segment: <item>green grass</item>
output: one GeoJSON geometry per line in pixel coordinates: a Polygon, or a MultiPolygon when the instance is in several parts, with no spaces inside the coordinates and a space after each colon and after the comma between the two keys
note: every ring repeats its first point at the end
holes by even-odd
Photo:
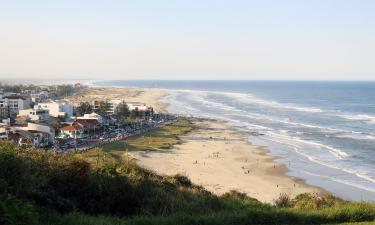
{"type": "MultiPolygon", "coordinates": [[[[185,118],[180,118],[175,121],[169,123],[162,127],[143,134],[137,135],[131,137],[126,140],[109,143],[103,146],[102,150],[109,155],[117,160],[126,157],[126,152],[143,151],[164,151],[169,149],[175,145],[182,143],[179,136],[184,135],[193,130],[193,125],[191,121],[185,118]]],[[[88,152],[87,156],[96,156],[92,153],[96,151],[95,149],[94,151],[88,152]]]]}
{"type": "MultiPolygon", "coordinates": [[[[186,177],[180,175],[172,176],[160,176],[139,166],[124,156],[124,150],[121,142],[109,144],[102,149],[95,149],[82,154],[57,155],[26,148],[18,148],[7,142],[0,142],[0,224],[57,225],[139,225],[147,224],[166,225],[217,225],[272,224],[370,224],[375,220],[375,204],[363,202],[348,202],[329,195],[324,197],[307,194],[301,194],[294,199],[284,198],[278,207],[262,203],[243,194],[233,191],[220,196],[213,195],[200,186],[195,185],[186,177]]],[[[131,138],[127,141],[134,151],[140,150],[161,151],[181,142],[178,137],[192,130],[193,126],[189,120],[182,119],[150,132],[143,138],[142,134],[131,138]]]]}

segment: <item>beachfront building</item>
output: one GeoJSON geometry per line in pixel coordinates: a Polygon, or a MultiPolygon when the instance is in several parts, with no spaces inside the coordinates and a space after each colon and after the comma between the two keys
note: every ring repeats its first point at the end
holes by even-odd
{"type": "Polygon", "coordinates": [[[103,124],[104,122],[104,118],[100,115],[94,112],[89,114],[84,114],[84,115],[80,117],[77,117],[74,119],[79,120],[95,120],[99,122],[99,124],[103,124]]]}
{"type": "Polygon", "coordinates": [[[146,112],[144,111],[148,111],[150,108],[146,103],[138,102],[127,102],[128,107],[130,111],[136,110],[146,112]]]}
{"type": "MultiPolygon", "coordinates": [[[[105,102],[107,102],[109,107],[107,108],[109,108],[107,112],[109,114],[115,114],[117,107],[123,102],[125,101],[121,99],[112,99],[108,101],[105,102]]],[[[94,111],[97,111],[99,108],[102,101],[98,101],[96,100],[92,102],[92,104],[94,111]]]]}
{"type": "Polygon", "coordinates": [[[70,119],[73,115],[73,106],[64,102],[48,102],[46,103],[38,103],[38,105],[33,107],[36,108],[41,108],[49,111],[49,115],[53,117],[67,118],[70,119]]]}
{"type": "Polygon", "coordinates": [[[20,110],[17,116],[17,118],[24,117],[27,121],[40,122],[47,122],[49,119],[49,111],[41,108],[42,107],[34,107],[36,108],[32,108],[20,110]]]}
{"type": "Polygon", "coordinates": [[[109,114],[115,114],[116,111],[118,106],[123,102],[124,102],[123,100],[119,99],[115,99],[111,100],[107,103],[109,103],[109,110],[106,112],[109,114]]]}
{"type": "Polygon", "coordinates": [[[89,132],[85,131],[84,126],[77,122],[72,123],[74,124],[63,126],[63,127],[59,129],[59,133],[58,137],[60,138],[67,139],[79,139],[86,138],[88,137],[88,133],[89,132]]]}

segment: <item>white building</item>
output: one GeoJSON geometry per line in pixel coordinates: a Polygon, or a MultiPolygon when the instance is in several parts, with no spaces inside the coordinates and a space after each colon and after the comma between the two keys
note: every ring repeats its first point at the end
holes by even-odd
{"type": "Polygon", "coordinates": [[[101,124],[103,124],[104,120],[102,116],[94,112],[89,114],[84,114],[84,116],[80,117],[75,118],[78,120],[82,119],[80,120],[96,120],[101,124]]]}
{"type": "Polygon", "coordinates": [[[39,146],[45,146],[53,143],[54,141],[55,135],[55,131],[52,127],[45,125],[38,124],[32,123],[28,123],[26,127],[12,127],[13,131],[15,132],[20,131],[24,131],[28,132],[28,133],[32,139],[32,144],[39,146]]]}
{"type": "Polygon", "coordinates": [[[114,100],[110,100],[109,103],[109,108],[108,113],[111,114],[115,114],[116,111],[118,106],[123,102],[125,101],[118,99],[112,99],[114,100]]]}
{"type": "Polygon", "coordinates": [[[140,111],[145,111],[149,110],[150,107],[149,106],[148,107],[146,103],[136,102],[127,102],[128,107],[130,111],[132,111],[138,109],[140,111]]]}
{"type": "Polygon", "coordinates": [[[7,140],[8,138],[8,131],[6,127],[7,126],[0,126],[0,140],[7,140]]]}
{"type": "Polygon", "coordinates": [[[38,107],[34,108],[31,108],[27,109],[19,110],[18,117],[26,117],[27,120],[29,120],[37,122],[45,122],[49,120],[49,111],[38,107]]]}
{"type": "Polygon", "coordinates": [[[62,117],[71,118],[73,115],[73,106],[64,102],[49,102],[47,103],[38,103],[38,105],[36,106],[34,106],[34,108],[38,107],[49,111],[49,115],[53,117],[62,117]]]}

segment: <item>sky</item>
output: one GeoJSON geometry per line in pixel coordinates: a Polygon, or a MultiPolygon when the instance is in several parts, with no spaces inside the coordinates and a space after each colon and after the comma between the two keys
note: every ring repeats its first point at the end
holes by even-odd
{"type": "Polygon", "coordinates": [[[203,80],[216,79],[265,80],[375,80],[375,1],[371,0],[217,0],[91,0],[15,0],[7,1],[0,1],[0,78],[77,79],[150,79],[155,80],[162,79],[203,80]]]}

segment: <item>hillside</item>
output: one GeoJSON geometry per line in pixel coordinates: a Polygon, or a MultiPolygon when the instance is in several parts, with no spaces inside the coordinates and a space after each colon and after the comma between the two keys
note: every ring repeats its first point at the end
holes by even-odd
{"type": "Polygon", "coordinates": [[[189,179],[181,175],[169,176],[160,176],[139,166],[127,157],[129,151],[145,150],[156,151],[169,148],[175,144],[181,143],[178,136],[194,129],[189,120],[181,119],[173,123],[147,134],[130,138],[127,143],[121,142],[113,143],[102,148],[79,154],[59,155],[40,151],[30,148],[19,148],[8,142],[0,142],[0,224],[58,224],[71,225],[92,224],[96,225],[145,224],[304,224],[335,224],[348,222],[375,221],[375,205],[363,202],[347,202],[329,195],[325,196],[315,196],[307,194],[302,194],[291,200],[286,196],[281,196],[274,205],[264,204],[243,194],[233,191],[220,196],[216,196],[199,186],[192,184],[189,179]]]}

